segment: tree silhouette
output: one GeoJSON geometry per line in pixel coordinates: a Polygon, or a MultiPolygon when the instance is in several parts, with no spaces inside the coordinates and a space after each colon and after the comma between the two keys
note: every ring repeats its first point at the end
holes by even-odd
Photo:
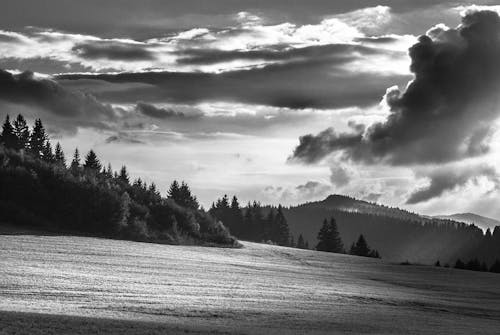
{"type": "Polygon", "coordinates": [[[127,169],[125,165],[123,165],[120,170],[119,177],[120,180],[126,184],[128,184],[130,183],[129,176],[127,169]]]}
{"type": "Polygon", "coordinates": [[[30,149],[30,153],[36,158],[41,158],[45,147],[46,146],[47,136],[41,120],[38,118],[35,122],[33,129],[31,133],[29,145],[30,149]]]}
{"type": "Polygon", "coordinates": [[[351,246],[350,254],[359,256],[368,257],[370,256],[371,251],[363,235],[361,234],[358,239],[356,243],[351,246]]]}
{"type": "Polygon", "coordinates": [[[74,152],[73,158],[70,165],[70,170],[72,173],[76,175],[80,172],[81,168],[81,160],[78,148],[76,148],[74,152]]]}
{"type": "Polygon", "coordinates": [[[2,134],[0,138],[1,142],[6,148],[15,149],[16,149],[17,145],[17,138],[14,132],[14,129],[11,124],[9,115],[7,115],[4,123],[2,127],[2,134]]]}
{"type": "Polygon", "coordinates": [[[56,145],[54,153],[54,158],[56,163],[61,166],[66,166],[66,161],[64,153],[61,146],[59,142],[56,145]]]}
{"type": "Polygon", "coordinates": [[[318,243],[316,249],[320,251],[324,251],[336,253],[344,253],[344,247],[338,231],[337,225],[335,219],[332,217],[328,223],[328,219],[324,219],[323,225],[318,234],[318,243]]]}
{"type": "Polygon", "coordinates": [[[47,140],[43,148],[42,153],[42,159],[47,162],[50,163],[54,163],[55,161],[55,157],[52,148],[51,143],[47,140]]]}
{"type": "Polygon", "coordinates": [[[28,149],[29,147],[30,137],[30,133],[29,128],[24,117],[20,114],[19,114],[14,122],[14,133],[16,137],[16,144],[15,149],[17,150],[28,149]]]}
{"type": "Polygon", "coordinates": [[[86,156],[85,161],[83,166],[86,170],[95,172],[96,173],[100,172],[102,166],[96,154],[93,150],[90,150],[86,156]]]}

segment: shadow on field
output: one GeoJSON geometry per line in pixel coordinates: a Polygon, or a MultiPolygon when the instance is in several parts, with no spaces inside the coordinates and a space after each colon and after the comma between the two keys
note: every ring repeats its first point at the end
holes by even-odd
{"type": "Polygon", "coordinates": [[[61,334],[65,335],[92,334],[122,335],[131,334],[147,334],[151,335],[162,334],[231,334],[227,332],[210,329],[205,329],[201,327],[196,328],[192,326],[186,325],[182,327],[170,324],[141,321],[134,321],[73,316],[16,312],[0,311],[0,334],[34,335],[47,334],[61,334]]]}

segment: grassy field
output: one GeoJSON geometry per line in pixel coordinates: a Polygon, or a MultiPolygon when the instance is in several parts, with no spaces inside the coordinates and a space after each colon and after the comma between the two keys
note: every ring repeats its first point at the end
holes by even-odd
{"type": "Polygon", "coordinates": [[[455,334],[498,334],[500,330],[500,275],[424,266],[400,266],[379,260],[242,242],[245,248],[237,249],[173,246],[68,236],[0,235],[0,334],[117,334],[254,333],[258,334],[291,333],[455,334]]]}

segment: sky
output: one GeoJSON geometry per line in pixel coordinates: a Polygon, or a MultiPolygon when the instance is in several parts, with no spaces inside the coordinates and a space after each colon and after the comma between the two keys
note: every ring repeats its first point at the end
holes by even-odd
{"type": "Polygon", "coordinates": [[[266,204],[292,205],[325,198],[329,194],[344,194],[429,215],[472,212],[500,219],[500,134],[497,130],[500,123],[500,7],[492,1],[465,2],[461,1],[245,0],[182,1],[86,0],[3,0],[0,15],[0,117],[22,113],[30,122],[41,117],[53,142],[60,142],[69,158],[76,147],[83,153],[93,148],[105,164],[110,163],[115,170],[126,164],[132,176],[156,183],[164,194],[174,179],[187,181],[205,208],[223,194],[237,195],[242,203],[255,199],[266,204]]]}

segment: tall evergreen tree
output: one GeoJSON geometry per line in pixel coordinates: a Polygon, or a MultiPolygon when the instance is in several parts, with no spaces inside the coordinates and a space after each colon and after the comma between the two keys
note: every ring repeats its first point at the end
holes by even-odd
{"type": "Polygon", "coordinates": [[[358,239],[356,243],[351,246],[350,254],[360,256],[366,257],[370,256],[371,251],[363,235],[361,234],[358,239]]]}
{"type": "Polygon", "coordinates": [[[36,119],[33,129],[31,133],[29,147],[30,147],[30,151],[33,156],[37,158],[41,158],[44,149],[47,141],[47,136],[43,125],[40,119],[36,119]]]}
{"type": "Polygon", "coordinates": [[[55,162],[55,158],[50,141],[47,140],[43,148],[42,153],[42,159],[45,161],[49,163],[53,163],[55,162]]]}
{"type": "Polygon", "coordinates": [[[86,170],[93,171],[96,173],[100,172],[102,166],[96,154],[93,150],[90,150],[86,156],[85,161],[83,166],[86,170]]]}
{"type": "Polygon", "coordinates": [[[74,153],[73,158],[70,165],[70,169],[73,174],[77,174],[80,172],[81,168],[81,160],[78,148],[76,148],[74,153]]]}
{"type": "Polygon", "coordinates": [[[55,162],[59,165],[65,167],[66,165],[66,161],[64,153],[61,146],[59,142],[57,142],[54,153],[55,162]]]}
{"type": "Polygon", "coordinates": [[[29,147],[30,137],[30,133],[29,128],[25,119],[21,114],[19,114],[14,122],[14,133],[17,139],[16,142],[16,150],[21,150],[30,148],[29,147]]]}
{"type": "Polygon", "coordinates": [[[14,132],[14,129],[10,121],[10,118],[8,114],[2,127],[2,133],[0,139],[2,144],[7,148],[13,149],[17,149],[17,138],[14,132]]]}
{"type": "Polygon", "coordinates": [[[123,165],[120,170],[119,177],[120,180],[127,184],[131,183],[130,182],[129,175],[127,169],[125,165],[123,165]]]}
{"type": "Polygon", "coordinates": [[[168,197],[174,200],[175,201],[180,198],[180,191],[179,182],[178,184],[177,180],[174,180],[170,186],[170,187],[167,193],[168,197]]]}
{"type": "Polygon", "coordinates": [[[277,211],[275,219],[275,223],[277,228],[277,235],[275,239],[278,244],[283,246],[287,245],[290,238],[290,236],[289,227],[286,219],[283,213],[283,209],[281,205],[279,205],[277,211]]]}
{"type": "Polygon", "coordinates": [[[317,250],[338,253],[344,253],[344,248],[337,226],[335,219],[332,217],[328,223],[328,219],[324,219],[323,225],[318,234],[318,239],[319,241],[316,247],[317,250]]]}

